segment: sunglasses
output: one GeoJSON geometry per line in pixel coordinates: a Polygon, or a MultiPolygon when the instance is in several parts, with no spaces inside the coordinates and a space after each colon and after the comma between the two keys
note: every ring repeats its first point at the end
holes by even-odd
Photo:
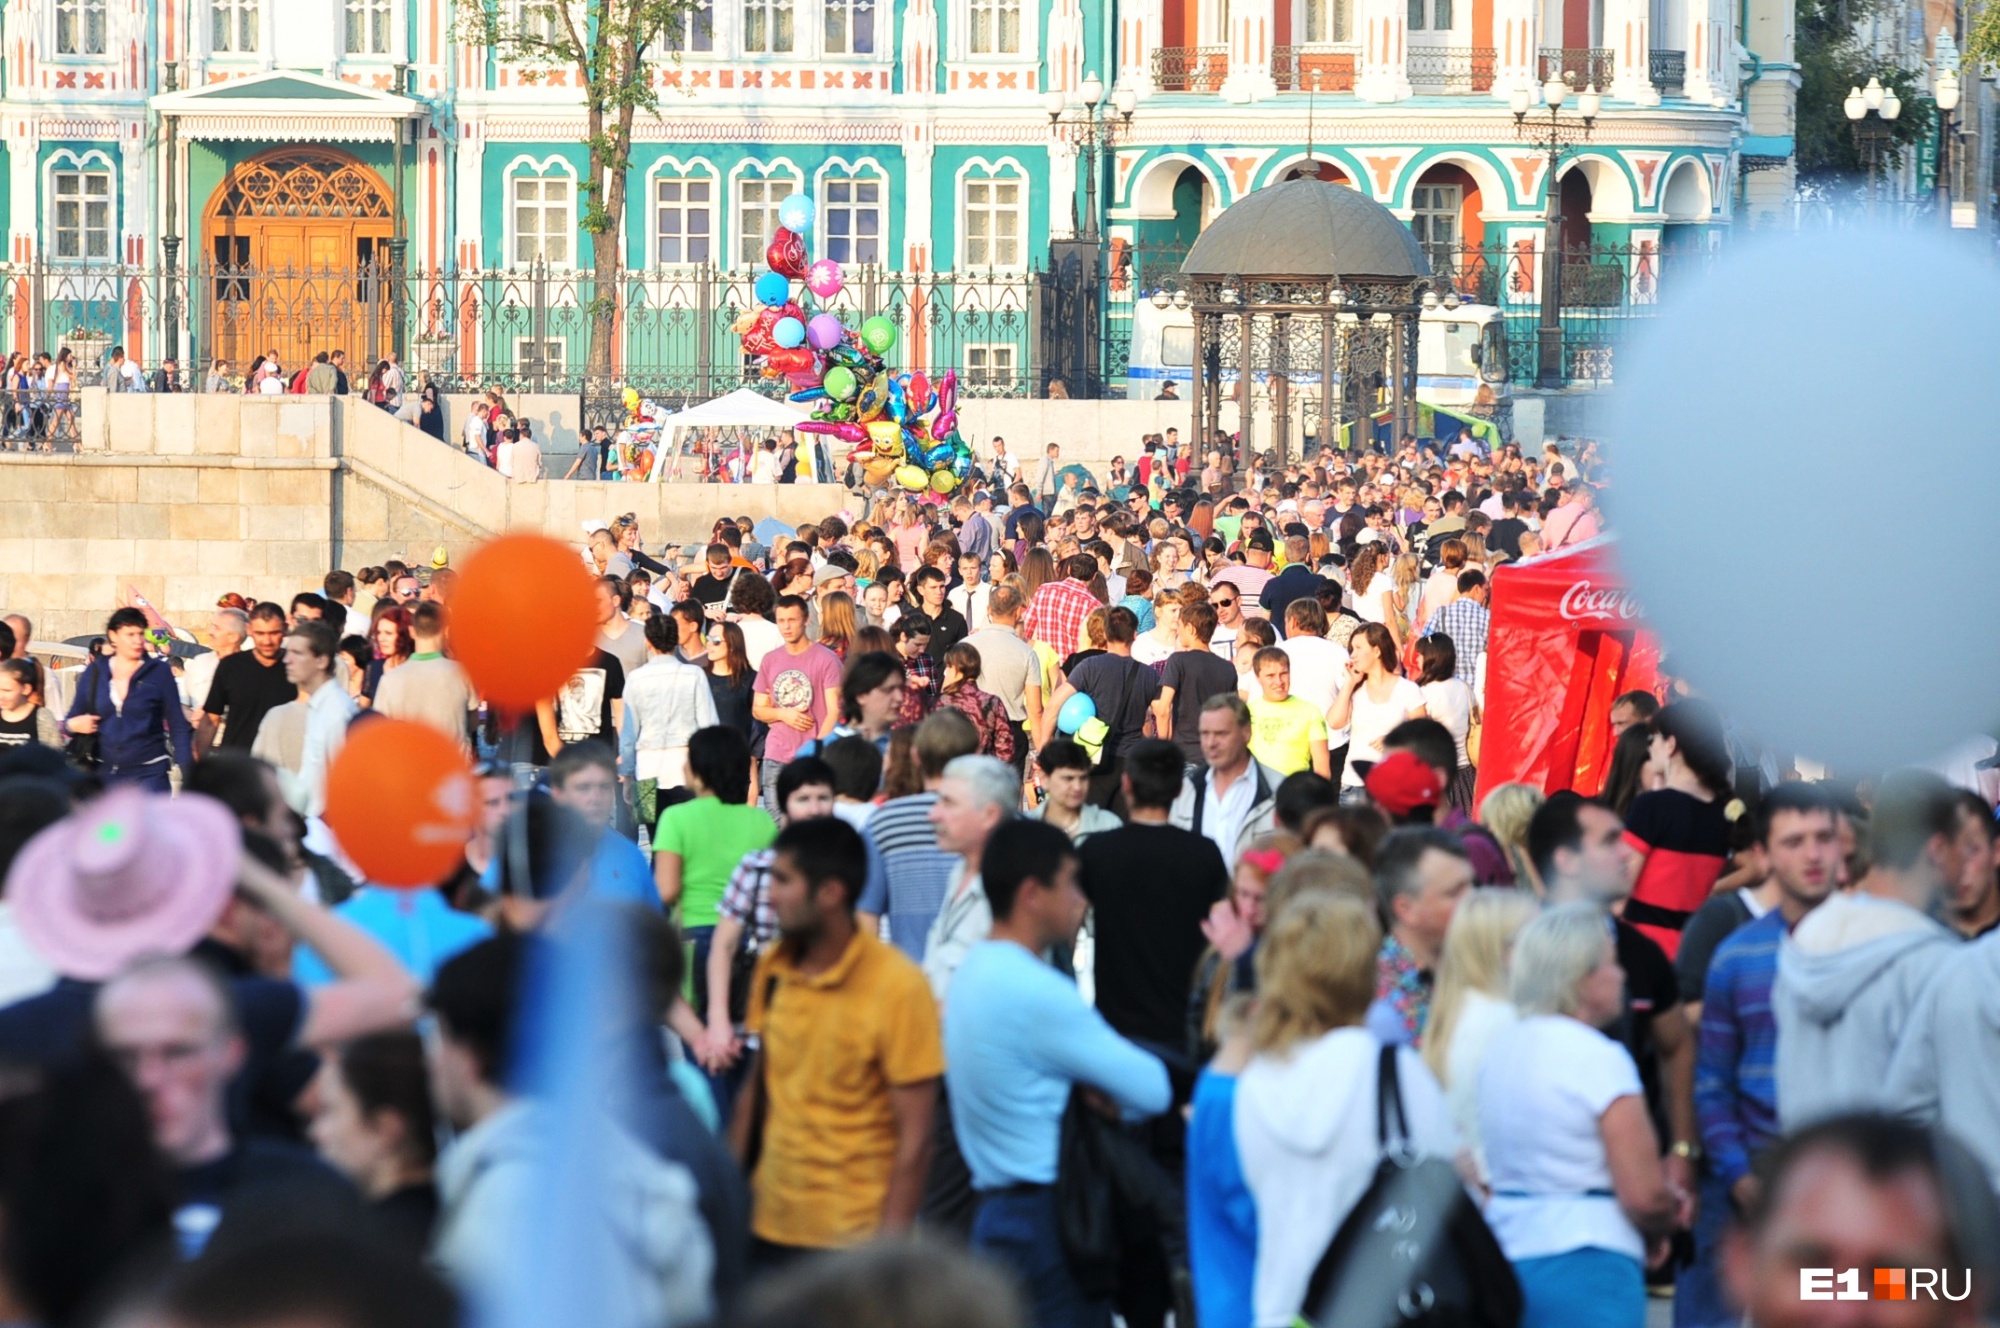
{"type": "Polygon", "coordinates": [[[1237,599],[1216,597],[1212,602],[1217,607],[1229,607],[1233,606],[1239,602],[1237,599]]]}

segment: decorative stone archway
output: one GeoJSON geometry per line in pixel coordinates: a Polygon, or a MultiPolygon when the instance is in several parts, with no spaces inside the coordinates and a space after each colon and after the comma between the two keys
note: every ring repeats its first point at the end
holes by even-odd
{"type": "Polygon", "coordinates": [[[347,349],[350,375],[360,376],[391,343],[389,245],[394,223],[392,191],[374,171],[350,155],[325,145],[306,144],[267,151],[233,166],[207,202],[202,229],[206,261],[213,264],[213,277],[204,293],[211,306],[204,325],[212,330],[212,354],[226,358],[241,371],[258,354],[275,352],[288,372],[302,366],[319,350],[347,349]]]}

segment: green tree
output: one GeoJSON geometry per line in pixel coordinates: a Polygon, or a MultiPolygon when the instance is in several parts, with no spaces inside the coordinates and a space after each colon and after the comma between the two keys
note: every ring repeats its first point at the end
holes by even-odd
{"type": "Polygon", "coordinates": [[[1796,115],[1796,161],[1801,183],[1824,187],[1865,174],[1866,169],[1843,106],[1850,89],[1864,86],[1872,76],[1894,89],[1904,105],[1882,159],[1885,170],[1900,162],[1902,151],[1934,128],[1936,118],[1918,72],[1874,63],[1856,36],[1857,26],[1874,12],[1882,0],[1797,0],[1795,47],[1801,78],[1796,115]]]}
{"type": "Polygon", "coordinates": [[[658,96],[652,75],[660,50],[676,53],[676,37],[690,25],[704,22],[701,0],[457,0],[457,40],[491,49],[498,60],[515,66],[524,82],[547,81],[557,70],[567,73],[582,91],[586,117],[587,171],[581,183],[581,231],[590,237],[595,290],[590,302],[591,336],[585,371],[591,385],[601,388],[609,384],[619,289],[623,272],[621,235],[631,161],[633,125],[639,111],[658,115],[658,96]]]}

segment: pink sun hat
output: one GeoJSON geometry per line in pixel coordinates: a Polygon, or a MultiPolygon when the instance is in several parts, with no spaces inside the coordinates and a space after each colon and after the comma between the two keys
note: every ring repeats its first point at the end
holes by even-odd
{"type": "Polygon", "coordinates": [[[235,886],[242,852],[240,827],[226,806],[199,794],[171,798],[128,787],[114,789],[33,837],[21,850],[8,873],[5,892],[26,941],[63,976],[86,981],[107,980],[144,955],[182,955],[207,933],[224,911],[235,886]]]}

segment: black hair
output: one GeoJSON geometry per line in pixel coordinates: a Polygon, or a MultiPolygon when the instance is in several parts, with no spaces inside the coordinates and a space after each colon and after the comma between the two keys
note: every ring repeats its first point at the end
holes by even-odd
{"type": "Polygon", "coordinates": [[[848,664],[842,682],[842,707],[847,718],[859,720],[858,698],[881,687],[893,677],[906,677],[907,670],[903,660],[885,651],[868,651],[855,656],[848,664]]]}
{"type": "Polygon", "coordinates": [[[1279,823],[1294,834],[1300,834],[1305,817],[1318,808],[1337,805],[1339,801],[1338,789],[1329,779],[1309,770],[1301,770],[1285,777],[1276,790],[1274,801],[1275,816],[1279,823]]]}
{"type": "Polygon", "coordinates": [[[1958,812],[1951,786],[1932,772],[1906,768],[1886,775],[1876,791],[1869,823],[1869,852],[1873,862],[1899,871],[1914,868],[1923,857],[1933,836],[1952,837],[1957,831],[1958,812]]]}
{"type": "Polygon", "coordinates": [[[445,960],[436,970],[427,998],[428,1007],[438,1016],[445,1037],[470,1049],[483,1081],[498,1088],[508,1083],[514,1063],[517,1010],[529,940],[518,933],[500,932],[445,960]]]}
{"type": "Polygon", "coordinates": [[[742,804],[748,801],[751,754],[748,739],[735,727],[717,725],[697,730],[689,739],[687,765],[688,771],[698,777],[706,791],[725,803],[742,804]]]}
{"type": "Polygon", "coordinates": [[[670,613],[655,613],[646,619],[643,630],[647,644],[664,656],[675,653],[679,643],[679,625],[670,613]]]}
{"type": "Polygon", "coordinates": [[[356,1100],[364,1117],[388,1110],[403,1120],[407,1145],[414,1160],[428,1165],[436,1156],[436,1123],[421,1039],[412,1031],[392,1030],[357,1038],[342,1045],[336,1052],[340,1076],[356,1100]]]}
{"type": "Polygon", "coordinates": [[[105,631],[107,636],[129,627],[137,627],[143,630],[148,628],[149,624],[145,614],[137,608],[126,607],[115,610],[109,617],[105,631]]]}
{"type": "Polygon", "coordinates": [[[358,1234],[321,1232],[316,1234],[299,1233],[257,1242],[186,1265],[162,1297],[158,1310],[163,1321],[212,1328],[242,1328],[279,1322],[324,1324],[326,1328],[454,1328],[460,1311],[454,1291],[420,1262],[381,1241],[358,1234]]]}
{"type": "Polygon", "coordinates": [[[1768,847],[1774,819],[1780,813],[1808,815],[1823,813],[1838,821],[1838,810],[1833,800],[1818,785],[1802,782],[1780,783],[1764,794],[1757,809],[1757,842],[1768,847]]]}
{"type": "Polygon", "coordinates": [[[882,753],[873,742],[857,735],[850,735],[827,745],[822,752],[822,758],[833,774],[833,785],[836,795],[859,801],[871,800],[880,788],[884,760],[882,753]]]}
{"type": "Polygon", "coordinates": [[[1417,867],[1425,853],[1435,851],[1461,858],[1468,856],[1461,837],[1448,830],[1432,826],[1413,825],[1392,828],[1376,849],[1374,870],[1378,894],[1378,901],[1385,927],[1393,920],[1393,899],[1414,894],[1418,888],[1417,867]]]}
{"type": "Polygon", "coordinates": [[[1545,880],[1552,874],[1554,853],[1561,849],[1580,850],[1583,834],[1580,814],[1589,801],[1573,790],[1563,789],[1550,793],[1532,816],[1526,833],[1526,847],[1531,862],[1545,880]]]}
{"type": "Polygon", "coordinates": [[[565,744],[547,766],[546,777],[549,788],[556,789],[563,787],[576,772],[593,767],[608,770],[616,777],[618,761],[617,754],[605,743],[594,738],[565,744]]]}
{"type": "Polygon", "coordinates": [[[1686,699],[1663,708],[1650,722],[1652,733],[1674,740],[1677,752],[1704,786],[1715,796],[1728,796],[1733,788],[1734,764],[1729,753],[1720,716],[1710,704],[1700,699],[1686,699]]]}
{"type": "Polygon", "coordinates": [[[1061,769],[1078,770],[1089,772],[1095,767],[1089,752],[1069,737],[1056,737],[1043,746],[1036,755],[1036,764],[1044,773],[1061,769]]]}
{"type": "Polygon", "coordinates": [[[1402,721],[1382,738],[1381,749],[1385,755],[1396,750],[1408,751],[1428,766],[1442,773],[1447,781],[1457,768],[1457,745],[1449,730],[1438,720],[1425,717],[1402,721]]]}
{"type": "Polygon", "coordinates": [[[908,583],[911,590],[920,592],[924,586],[934,581],[941,583],[948,580],[946,574],[936,567],[927,564],[922,566],[909,576],[908,583]]]}
{"type": "Polygon", "coordinates": [[[774,789],[777,806],[781,812],[785,810],[791,796],[802,788],[810,786],[823,786],[831,790],[837,787],[834,772],[825,761],[817,757],[808,756],[795,759],[781,766],[774,789]]]}
{"type": "Polygon", "coordinates": [[[1135,641],[1138,633],[1138,622],[1135,612],[1121,605],[1110,607],[1105,616],[1105,633],[1107,642],[1129,644],[1135,641]]]}
{"type": "Polygon", "coordinates": [[[1619,735],[1614,744],[1604,786],[1599,799],[1622,818],[1642,789],[1642,778],[1650,757],[1651,730],[1643,722],[1629,726],[1619,735]]]}
{"type": "Polygon", "coordinates": [[[238,750],[216,749],[192,765],[183,781],[182,792],[203,794],[222,803],[239,819],[263,820],[267,817],[277,796],[274,783],[268,776],[272,769],[268,762],[238,750]]]}
{"type": "Polygon", "coordinates": [[[1187,762],[1176,743],[1159,739],[1143,739],[1133,745],[1125,757],[1125,772],[1130,788],[1128,799],[1132,807],[1159,810],[1169,809],[1181,791],[1187,762]]]}
{"type": "Polygon", "coordinates": [[[989,835],[980,858],[980,879],[995,920],[1004,921],[1011,917],[1022,885],[1029,880],[1039,881],[1046,887],[1057,879],[1066,860],[1076,857],[1076,851],[1067,834],[1047,822],[1025,818],[1014,818],[1002,822],[989,835]]]}
{"type": "Polygon", "coordinates": [[[0,780],[0,884],[4,882],[14,860],[27,842],[49,826],[63,819],[71,811],[71,798],[62,786],[51,780],[27,775],[16,775],[0,780]]]}
{"type": "Polygon", "coordinates": [[[841,883],[845,910],[852,914],[867,878],[867,849],[858,831],[836,816],[787,824],[773,843],[774,852],[785,855],[805,879],[810,891],[836,879],[841,883]]]}
{"type": "Polygon", "coordinates": [[[897,619],[894,629],[895,638],[900,641],[919,636],[928,636],[933,634],[934,626],[932,619],[927,615],[917,610],[905,610],[897,619]]]}

